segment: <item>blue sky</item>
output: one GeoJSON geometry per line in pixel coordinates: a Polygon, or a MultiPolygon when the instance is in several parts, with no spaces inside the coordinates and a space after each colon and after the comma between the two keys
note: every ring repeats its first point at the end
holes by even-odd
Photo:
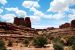
{"type": "Polygon", "coordinates": [[[14,19],[14,17],[20,17],[18,18],[23,17],[21,18],[30,17],[31,19],[33,29],[34,28],[40,28],[55,27],[59,27],[59,25],[64,24],[62,23],[69,22],[70,24],[71,20],[74,20],[75,18],[75,0],[0,0],[0,21],[5,22],[13,23],[14,19]]]}

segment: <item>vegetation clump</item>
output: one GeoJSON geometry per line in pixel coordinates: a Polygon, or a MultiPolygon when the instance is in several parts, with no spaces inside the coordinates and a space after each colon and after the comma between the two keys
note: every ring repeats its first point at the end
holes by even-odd
{"type": "Polygon", "coordinates": [[[57,50],[63,50],[64,43],[62,42],[60,38],[54,38],[53,41],[54,44],[53,45],[54,49],[57,50]]]}
{"type": "Polygon", "coordinates": [[[28,47],[29,43],[29,40],[28,39],[24,39],[23,44],[25,44],[25,47],[28,47]]]}
{"type": "Polygon", "coordinates": [[[35,46],[41,48],[42,46],[43,48],[46,43],[47,45],[47,38],[43,36],[39,36],[33,39],[35,40],[33,41],[35,46]]]}
{"type": "Polygon", "coordinates": [[[4,41],[2,40],[0,40],[0,50],[6,50],[4,41]]]}

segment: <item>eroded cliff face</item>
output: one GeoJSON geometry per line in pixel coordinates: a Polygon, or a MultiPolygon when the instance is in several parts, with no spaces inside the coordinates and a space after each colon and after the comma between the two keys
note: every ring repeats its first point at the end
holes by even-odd
{"type": "Polygon", "coordinates": [[[60,25],[59,28],[66,28],[70,27],[70,23],[67,23],[60,25]]]}
{"type": "Polygon", "coordinates": [[[29,17],[26,17],[24,21],[25,22],[25,26],[31,28],[31,21],[29,17]]]}
{"type": "Polygon", "coordinates": [[[22,18],[15,17],[14,20],[14,24],[19,25],[25,26],[29,28],[31,28],[31,21],[29,17],[24,18],[26,19],[22,18]]]}
{"type": "Polygon", "coordinates": [[[71,27],[74,28],[75,28],[75,20],[72,20],[71,23],[71,27]]]}
{"type": "Polygon", "coordinates": [[[20,18],[16,17],[14,19],[14,24],[19,25],[23,25],[24,23],[24,18],[20,18]]]}

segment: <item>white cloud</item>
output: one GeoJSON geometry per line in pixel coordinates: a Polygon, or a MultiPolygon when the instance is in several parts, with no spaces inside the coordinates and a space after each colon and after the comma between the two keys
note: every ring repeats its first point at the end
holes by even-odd
{"type": "Polygon", "coordinates": [[[55,14],[45,15],[42,17],[49,19],[54,19],[58,20],[64,18],[66,16],[62,13],[57,13],[55,14]]]}
{"type": "Polygon", "coordinates": [[[34,1],[30,0],[28,1],[24,1],[22,4],[22,6],[26,7],[24,8],[29,8],[31,12],[32,11],[35,13],[32,15],[36,16],[39,16],[39,13],[42,13],[40,15],[43,13],[35,8],[39,8],[40,6],[38,3],[38,1],[34,1]]]}
{"type": "MultiPolygon", "coordinates": [[[[75,9],[68,8],[71,7],[69,6],[75,5],[75,0],[53,0],[50,4],[50,6],[48,10],[46,11],[53,12],[58,12],[56,14],[52,15],[47,15],[49,16],[53,16],[51,17],[46,17],[48,18],[59,19],[59,20],[63,18],[67,17],[68,22],[71,22],[71,20],[75,19],[75,9]],[[70,12],[70,14],[66,14],[66,12],[64,15],[64,11],[70,12]],[[69,19],[69,20],[68,21],[68,19],[69,19]]],[[[66,21],[62,20],[65,21],[63,23],[66,21]]],[[[62,24],[62,23],[61,22],[61,24],[62,24]]],[[[59,24],[58,23],[58,25],[59,25],[59,24]]]]}
{"type": "Polygon", "coordinates": [[[36,16],[28,16],[31,18],[31,22],[35,24],[39,22],[41,20],[40,17],[36,16]]]}
{"type": "Polygon", "coordinates": [[[15,15],[13,14],[4,14],[6,15],[1,15],[0,17],[0,21],[4,22],[8,22],[13,23],[15,15]]]}
{"type": "MultiPolygon", "coordinates": [[[[33,11],[35,13],[32,16],[30,16],[31,18],[32,23],[38,23],[39,24],[38,22],[43,18],[45,18],[45,19],[55,19],[55,20],[59,20],[65,17],[65,14],[61,12],[61,13],[60,12],[55,14],[46,14],[41,11],[38,10],[37,8],[39,8],[41,6],[38,4],[38,6],[35,4],[31,3],[35,1],[24,1],[22,5],[26,8],[30,9],[30,11],[33,11]],[[36,5],[36,6],[33,6],[33,5],[36,5]],[[37,21],[39,21],[37,22],[37,21]]],[[[60,11],[59,9],[61,9],[61,8],[66,7],[65,10],[68,9],[62,2],[61,5],[64,6],[58,9],[58,7],[56,9],[58,9],[58,10],[56,10],[57,12],[58,10],[60,11]]],[[[46,28],[47,25],[46,26],[39,26],[40,28],[46,28]]],[[[32,26],[38,28],[38,26],[32,26]]],[[[64,9],[62,9],[62,12],[64,9]]],[[[55,26],[58,27],[58,25],[55,26]]],[[[63,2],[65,2],[63,1],[63,2]]],[[[37,2],[38,3],[38,2],[37,2]]],[[[60,6],[60,5],[59,5],[60,6]]],[[[54,10],[55,11],[55,10],[54,10]]],[[[63,23],[63,22],[62,22],[63,23]]],[[[50,26],[50,25],[49,25],[50,26]]]]}
{"type": "MultiPolygon", "coordinates": [[[[64,18],[65,17],[63,13],[58,13],[53,15],[53,14],[49,14],[50,15],[46,14],[41,11],[40,11],[38,9],[36,9],[36,6],[37,8],[41,5],[38,4],[38,2],[36,2],[37,4],[34,4],[35,3],[35,1],[24,1],[22,5],[27,8],[29,8],[30,9],[30,11],[33,11],[34,13],[33,16],[37,16],[38,18],[37,19],[39,19],[39,18],[47,18],[47,19],[61,19],[61,18],[64,18]],[[34,6],[34,5],[36,5],[34,6]]],[[[55,6],[56,7],[55,4],[57,4],[57,6],[58,6],[58,4],[57,3],[60,3],[61,2],[61,5],[62,5],[61,8],[59,8],[60,9],[66,6],[64,5],[63,4],[65,0],[63,1],[58,0],[58,1],[54,0],[52,3],[54,7],[55,6]],[[64,6],[62,7],[62,6],[64,6]],[[60,2],[59,2],[60,1],[60,2]],[[62,2],[63,2],[63,3],[62,2]]],[[[58,9],[58,7],[56,9],[58,9]]],[[[60,5],[59,5],[60,6],[60,5]]],[[[63,9],[64,10],[64,9],[63,9]]],[[[54,11],[55,11],[55,10],[54,11]]]]}
{"type": "Polygon", "coordinates": [[[75,0],[53,0],[50,4],[50,9],[49,7],[48,11],[56,12],[60,12],[65,11],[69,9],[69,5],[70,6],[75,4],[75,0]]]}
{"type": "Polygon", "coordinates": [[[41,17],[39,16],[42,16],[43,13],[40,11],[36,9],[40,7],[40,5],[38,3],[39,0],[27,0],[23,2],[22,5],[24,7],[29,9],[29,10],[34,12],[34,14],[28,17],[32,18],[31,19],[32,23],[36,23],[40,21],[41,17]]]}
{"type": "MultiPolygon", "coordinates": [[[[26,16],[31,18],[32,23],[36,23],[40,21],[40,16],[36,15],[34,15],[28,16],[25,11],[21,10],[20,11],[17,7],[15,8],[4,8],[9,11],[14,11],[18,16],[22,17],[26,17],[26,16]]],[[[37,11],[35,8],[35,13],[37,11]]]]}
{"type": "Polygon", "coordinates": [[[3,11],[3,9],[0,9],[0,15],[3,11]]]}
{"type": "Polygon", "coordinates": [[[16,13],[18,17],[25,17],[26,16],[26,12],[23,10],[21,10],[16,7],[17,8],[5,8],[6,10],[15,12],[16,13]]]}
{"type": "Polygon", "coordinates": [[[5,0],[0,0],[0,3],[4,5],[8,2],[5,0]]]}
{"type": "Polygon", "coordinates": [[[29,10],[34,12],[34,16],[40,17],[40,18],[53,19],[61,19],[65,17],[64,13],[62,13],[50,14],[49,15],[42,12],[34,8],[32,8],[29,10]]]}
{"type": "Polygon", "coordinates": [[[40,29],[44,29],[52,26],[48,25],[32,25],[33,28],[40,29]]]}
{"type": "Polygon", "coordinates": [[[22,7],[23,6],[26,8],[32,8],[32,7],[36,8],[40,7],[40,6],[37,1],[25,1],[22,3],[22,7]]]}
{"type": "Polygon", "coordinates": [[[18,10],[17,12],[16,10],[16,14],[20,17],[25,17],[26,16],[26,12],[22,10],[18,10]]]}
{"type": "Polygon", "coordinates": [[[16,8],[12,7],[10,8],[5,8],[6,10],[11,11],[18,11],[18,10],[17,6],[16,8]]]}
{"type": "Polygon", "coordinates": [[[30,8],[30,11],[33,11],[35,16],[43,16],[44,14],[44,13],[40,11],[35,8],[31,7],[33,8],[30,8]]]}
{"type": "Polygon", "coordinates": [[[72,13],[68,14],[69,22],[75,19],[75,9],[70,9],[68,10],[72,13]]]}
{"type": "MultiPolygon", "coordinates": [[[[35,23],[40,21],[40,17],[38,15],[34,15],[28,16],[25,11],[21,10],[20,11],[17,7],[15,8],[4,8],[9,11],[14,11],[18,16],[22,17],[26,17],[26,16],[31,18],[32,23],[35,23]]],[[[35,13],[37,11],[35,8],[35,13]]]]}

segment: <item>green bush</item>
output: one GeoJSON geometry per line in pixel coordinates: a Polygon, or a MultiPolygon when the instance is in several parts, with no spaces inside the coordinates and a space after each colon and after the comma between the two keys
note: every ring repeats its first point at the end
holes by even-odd
{"type": "Polygon", "coordinates": [[[53,41],[55,43],[60,42],[60,38],[54,38],[53,41]]]}
{"type": "Polygon", "coordinates": [[[6,50],[4,41],[0,40],[0,50],[6,50]]]}
{"type": "Polygon", "coordinates": [[[73,36],[69,38],[67,42],[67,46],[70,46],[75,45],[75,36],[73,36]]]}
{"type": "Polygon", "coordinates": [[[75,50],[75,44],[73,45],[72,46],[72,50],[75,50]]]}
{"type": "Polygon", "coordinates": [[[24,39],[23,43],[23,45],[24,43],[27,48],[29,44],[29,40],[28,39],[24,39]]]}
{"type": "Polygon", "coordinates": [[[64,43],[59,39],[61,38],[54,38],[53,41],[54,45],[53,46],[55,50],[63,50],[64,43]]]}
{"type": "Polygon", "coordinates": [[[45,44],[47,44],[47,38],[43,36],[41,36],[34,38],[34,42],[33,40],[35,46],[38,47],[42,48],[40,47],[44,47],[45,44]]]}
{"type": "Polygon", "coordinates": [[[54,44],[53,48],[54,46],[54,50],[63,50],[63,47],[57,44],[54,44]]]}
{"type": "Polygon", "coordinates": [[[71,36],[73,37],[70,37],[68,41],[70,46],[72,46],[72,50],[75,50],[75,36],[71,36]]]}

